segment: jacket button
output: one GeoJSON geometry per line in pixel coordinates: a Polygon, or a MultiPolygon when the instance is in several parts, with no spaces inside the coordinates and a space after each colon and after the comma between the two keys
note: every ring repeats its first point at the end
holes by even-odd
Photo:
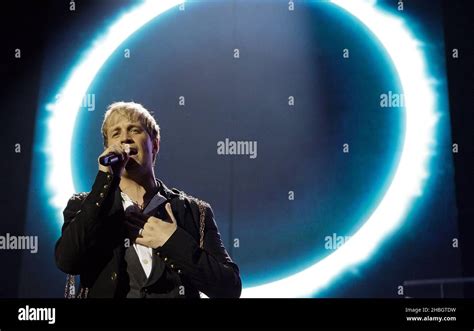
{"type": "Polygon", "coordinates": [[[108,187],[107,183],[106,185],[103,186],[104,189],[107,189],[108,187]]]}
{"type": "Polygon", "coordinates": [[[110,180],[111,179],[111,175],[109,175],[111,174],[107,175],[107,179],[110,180]]]}
{"type": "Polygon", "coordinates": [[[181,269],[178,269],[177,272],[179,274],[183,273],[182,272],[181,269]]]}
{"type": "Polygon", "coordinates": [[[102,192],[100,194],[101,199],[102,198],[106,195],[102,192]]]}
{"type": "Polygon", "coordinates": [[[100,203],[98,201],[96,204],[97,207],[100,207],[100,203]]]}
{"type": "Polygon", "coordinates": [[[114,271],[111,275],[111,280],[114,281],[115,281],[117,277],[117,273],[115,272],[114,271]]]}
{"type": "Polygon", "coordinates": [[[166,256],[164,259],[165,263],[168,259],[166,256]]]}
{"type": "Polygon", "coordinates": [[[174,264],[171,264],[170,266],[173,270],[175,268],[174,264]]]}

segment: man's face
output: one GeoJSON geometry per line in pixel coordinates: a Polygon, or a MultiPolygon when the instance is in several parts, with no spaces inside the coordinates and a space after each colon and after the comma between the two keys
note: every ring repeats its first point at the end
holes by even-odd
{"type": "Polygon", "coordinates": [[[107,138],[108,146],[117,145],[129,144],[131,149],[136,149],[138,153],[131,156],[125,169],[127,171],[132,171],[138,169],[137,167],[143,168],[140,170],[149,170],[153,168],[153,155],[158,152],[159,147],[158,142],[153,142],[146,130],[139,120],[135,122],[120,114],[112,114],[108,120],[107,138]]]}

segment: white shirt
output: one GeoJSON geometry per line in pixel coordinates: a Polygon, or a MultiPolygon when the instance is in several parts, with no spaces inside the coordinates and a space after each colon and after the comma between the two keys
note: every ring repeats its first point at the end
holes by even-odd
{"type": "MultiPolygon", "coordinates": [[[[147,247],[140,244],[133,243],[133,246],[139,258],[140,262],[147,277],[148,278],[150,276],[152,268],[152,260],[153,252],[152,248],[147,247]]],[[[167,200],[158,192],[152,199],[148,205],[145,209],[144,213],[149,214],[145,212],[155,209],[161,204],[167,200]]],[[[126,212],[128,208],[138,208],[126,193],[122,192],[121,193],[123,204],[124,211],[126,212]]]]}

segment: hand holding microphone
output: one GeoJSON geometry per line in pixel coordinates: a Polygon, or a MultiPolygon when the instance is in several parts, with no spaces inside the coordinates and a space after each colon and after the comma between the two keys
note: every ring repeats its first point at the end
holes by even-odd
{"type": "Polygon", "coordinates": [[[134,148],[131,148],[129,144],[118,144],[109,146],[99,157],[98,160],[99,166],[99,170],[110,173],[122,175],[122,173],[131,155],[136,155],[138,151],[134,148]]]}

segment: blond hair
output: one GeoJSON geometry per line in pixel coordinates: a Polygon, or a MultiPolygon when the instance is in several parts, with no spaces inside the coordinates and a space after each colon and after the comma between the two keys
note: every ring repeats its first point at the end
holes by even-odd
{"type": "Polygon", "coordinates": [[[112,114],[116,113],[127,118],[131,121],[136,122],[140,122],[143,126],[149,135],[152,140],[158,139],[159,142],[160,138],[160,128],[158,124],[152,114],[145,108],[141,104],[133,102],[125,102],[121,101],[119,102],[115,102],[109,105],[105,113],[103,122],[101,130],[103,138],[104,147],[107,147],[108,141],[107,135],[108,125],[108,120],[112,114]]]}

